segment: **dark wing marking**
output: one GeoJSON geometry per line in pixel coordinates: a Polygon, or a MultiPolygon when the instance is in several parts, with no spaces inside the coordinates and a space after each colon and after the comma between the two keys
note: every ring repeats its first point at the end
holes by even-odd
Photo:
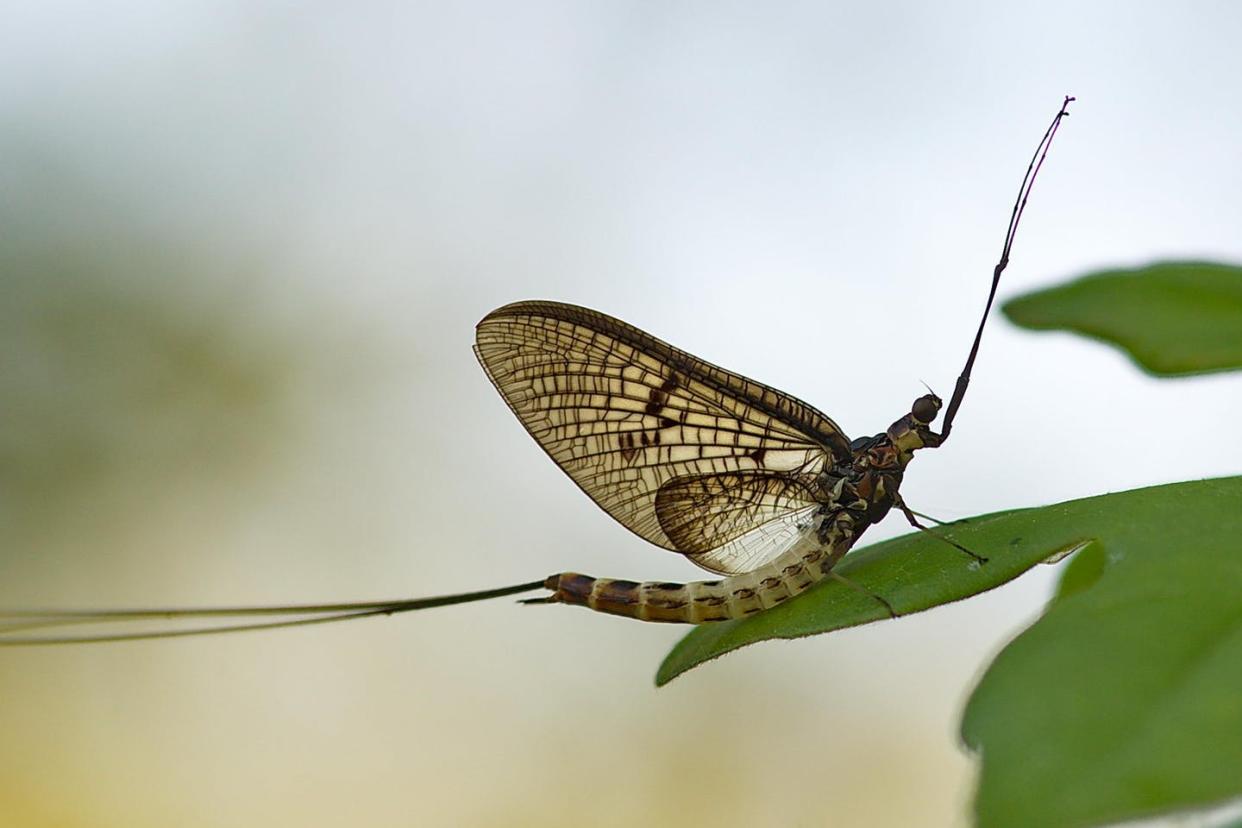
{"type": "MultiPolygon", "coordinates": [[[[636,534],[664,548],[686,553],[662,527],[656,511],[656,495],[669,480],[744,471],[812,475],[850,456],[849,440],[827,416],[793,397],[699,359],[608,315],[572,305],[547,302],[522,302],[499,308],[477,325],[475,352],[489,377],[515,414],[542,447],[598,505],[636,534]]],[[[757,526],[777,516],[775,509],[754,511],[757,526]]]]}
{"type": "Polygon", "coordinates": [[[655,500],[656,513],[662,529],[679,550],[704,569],[726,575],[753,570],[779,555],[801,535],[797,525],[802,524],[808,529],[812,513],[821,504],[815,495],[814,475],[743,471],[676,478],[661,486],[655,500]]]}

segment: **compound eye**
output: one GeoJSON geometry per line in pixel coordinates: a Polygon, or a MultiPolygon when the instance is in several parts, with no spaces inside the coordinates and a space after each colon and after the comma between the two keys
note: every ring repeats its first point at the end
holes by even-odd
{"type": "Polygon", "coordinates": [[[914,419],[920,423],[927,424],[934,420],[941,405],[941,400],[933,395],[926,395],[916,400],[912,407],[911,413],[914,419]]]}

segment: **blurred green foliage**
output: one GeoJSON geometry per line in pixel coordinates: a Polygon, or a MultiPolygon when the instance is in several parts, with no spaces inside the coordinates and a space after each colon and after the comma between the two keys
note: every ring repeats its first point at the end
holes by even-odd
{"type": "Polygon", "coordinates": [[[1068,330],[1116,345],[1130,355],[1143,369],[1158,376],[1176,376],[1242,369],[1242,267],[1206,262],[1162,262],[1139,268],[1095,272],[1065,284],[1010,300],[1001,309],[1016,325],[1037,330],[1068,330]]]}
{"type": "Polygon", "coordinates": [[[214,281],[202,271],[213,264],[174,249],[158,254],[134,241],[129,248],[122,239],[112,244],[37,243],[0,245],[0,399],[4,399],[4,426],[0,431],[0,521],[6,528],[0,547],[0,564],[13,550],[13,537],[26,529],[45,534],[99,497],[115,508],[128,498],[136,507],[153,492],[167,490],[180,475],[196,475],[265,456],[289,430],[291,408],[286,404],[300,357],[290,342],[263,330],[237,296],[204,288],[214,281]]]}
{"type": "Polygon", "coordinates": [[[1086,499],[1041,510],[1040,532],[1076,531],[1089,534],[1097,541],[1067,568],[1058,597],[1039,621],[1008,645],[988,669],[967,706],[962,727],[964,741],[980,755],[982,766],[976,805],[979,826],[1088,826],[1220,801],[1242,793],[1242,590],[1242,560],[1236,539],[1242,536],[1242,477],[1174,484],[1086,499]]]}

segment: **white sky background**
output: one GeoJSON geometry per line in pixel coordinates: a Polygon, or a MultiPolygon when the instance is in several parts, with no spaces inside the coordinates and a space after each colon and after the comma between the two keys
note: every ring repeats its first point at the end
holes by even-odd
{"type": "MultiPolygon", "coordinates": [[[[113,245],[169,244],[208,264],[131,275],[137,282],[239,306],[248,326],[270,325],[307,344],[296,440],[273,468],[148,486],[104,520],[87,511],[3,542],[27,548],[20,581],[0,568],[0,604],[204,604],[369,598],[505,585],[569,568],[613,577],[691,579],[697,571],[618,528],[551,465],[495,395],[470,353],[473,323],[494,307],[525,297],[577,302],[613,314],[702,357],[798,395],[830,414],[852,437],[884,430],[929,384],[947,399],[968,348],[1022,170],[1064,93],[1078,96],[1036,188],[1001,290],[1002,299],[1099,267],[1170,258],[1242,259],[1238,199],[1242,183],[1242,12],[1229,3],[859,4],[302,4],[5,3],[0,31],[0,202],[13,240],[104,233],[113,245]],[[85,547],[108,555],[108,565],[78,563],[85,547]]],[[[518,609],[506,602],[344,626],[238,638],[0,655],[1,727],[27,740],[19,758],[0,759],[0,797],[35,824],[416,824],[415,814],[443,824],[608,823],[841,819],[841,824],[961,824],[973,777],[954,734],[966,692],[990,655],[1040,611],[1057,571],[1047,567],[962,605],[828,637],[749,648],[654,692],[650,677],[681,630],[639,625],[564,608],[518,609]]],[[[1025,333],[993,318],[951,444],[918,457],[902,489],[912,506],[946,519],[1242,470],[1237,377],[1153,381],[1113,350],[1066,336],[1025,333]]],[[[874,538],[905,532],[894,518],[874,538]]]]}

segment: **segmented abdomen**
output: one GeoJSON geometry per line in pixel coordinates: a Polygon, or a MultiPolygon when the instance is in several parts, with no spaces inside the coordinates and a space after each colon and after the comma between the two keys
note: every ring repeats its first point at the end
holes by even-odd
{"type": "Polygon", "coordinates": [[[545,581],[545,587],[553,591],[546,601],[585,606],[597,611],[646,621],[695,624],[746,617],[776,605],[802,592],[824,578],[851,546],[856,536],[852,521],[844,514],[838,514],[822,543],[817,536],[810,536],[768,564],[754,571],[714,581],[679,583],[642,582],[594,577],[575,573],[563,573],[551,576],[545,581]]]}

